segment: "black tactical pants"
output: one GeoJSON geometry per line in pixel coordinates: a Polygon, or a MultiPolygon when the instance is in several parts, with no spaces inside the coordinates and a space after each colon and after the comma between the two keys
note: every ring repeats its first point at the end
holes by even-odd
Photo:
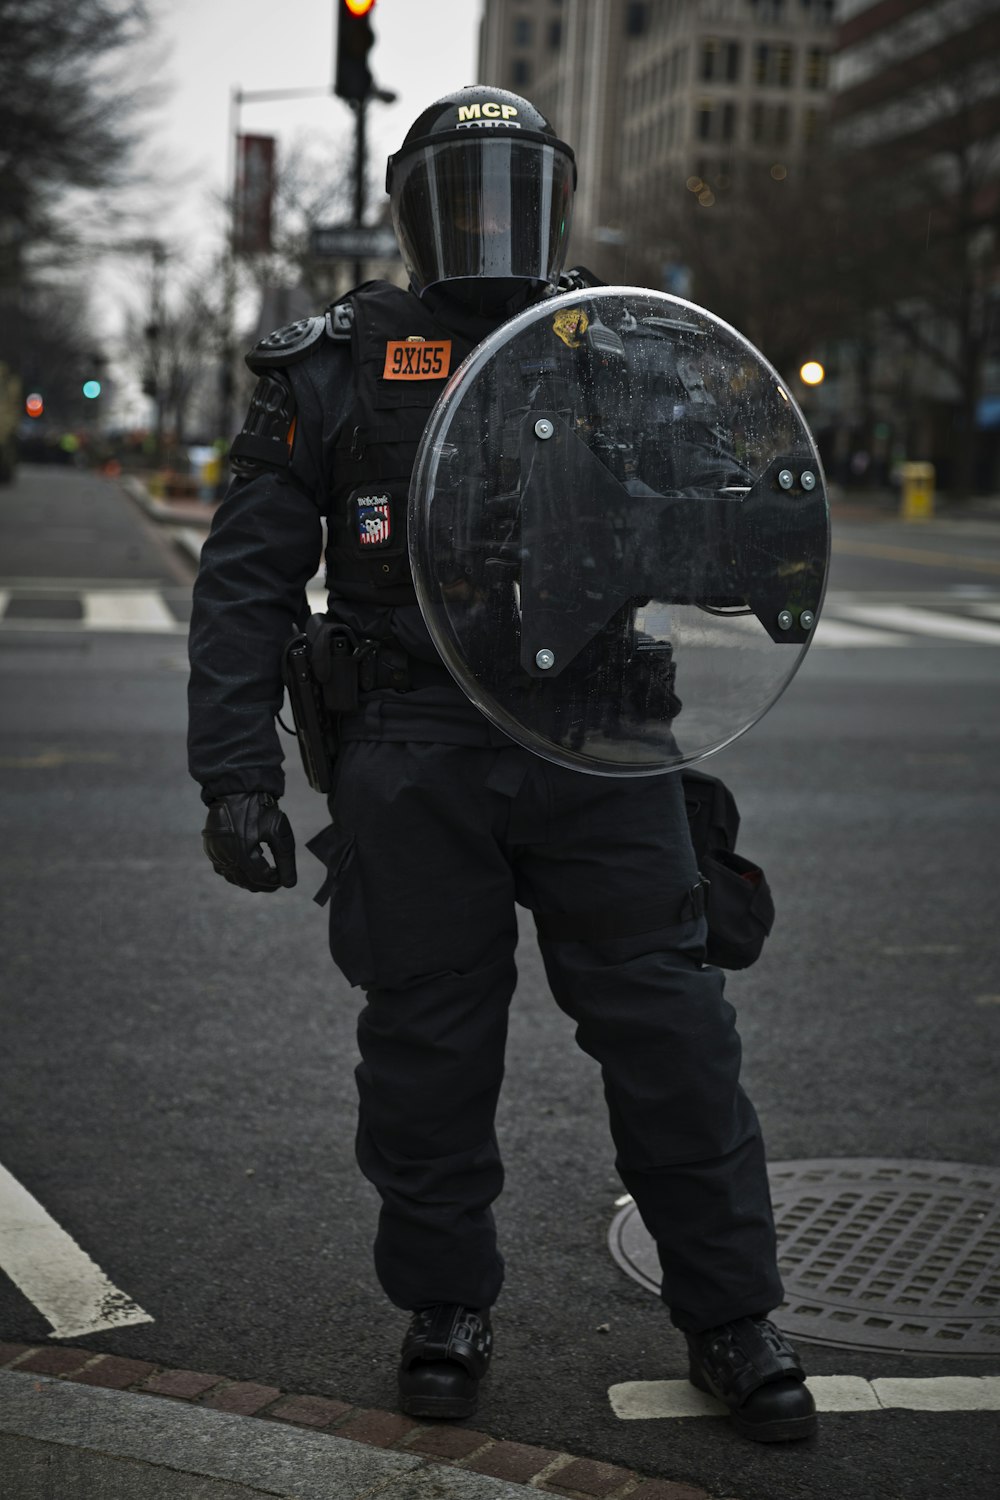
{"type": "Polygon", "coordinates": [[[488,1308],[500,1292],[503,1272],[490,1208],[503,1183],[493,1119],[503,1073],[508,1006],[515,985],[516,901],[534,910],[541,948],[555,1001],[576,1021],[578,1042],[601,1065],[619,1171],[660,1251],[664,1297],[676,1325],[695,1330],[774,1307],[781,1299],[763,1147],[754,1109],[739,1086],[740,1044],[720,970],[702,966],[703,919],[684,915],[686,894],[697,880],[679,778],[669,775],[624,782],[565,770],[520,750],[367,740],[344,745],[333,803],[334,827],[312,845],[329,864],[331,951],[346,978],[368,991],[360,1022],[358,1161],[383,1198],[375,1252],[377,1274],[391,1301],[406,1309],[443,1301],[488,1308]]]}

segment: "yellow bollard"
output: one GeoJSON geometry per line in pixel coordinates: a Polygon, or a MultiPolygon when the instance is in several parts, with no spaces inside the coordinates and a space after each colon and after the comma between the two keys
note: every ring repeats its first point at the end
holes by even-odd
{"type": "Polygon", "coordinates": [[[931,462],[905,462],[901,466],[902,494],[900,515],[904,521],[924,521],[933,518],[935,469],[931,462]]]}

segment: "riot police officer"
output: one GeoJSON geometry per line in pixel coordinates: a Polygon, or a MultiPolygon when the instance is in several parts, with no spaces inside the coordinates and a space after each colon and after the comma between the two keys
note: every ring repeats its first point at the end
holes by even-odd
{"type": "Polygon", "coordinates": [[[562,276],[577,171],[572,151],[528,100],[480,85],[439,99],[418,117],[388,167],[387,189],[409,288],[366,282],[327,311],[265,337],[247,357],[259,380],[232,454],[235,477],[204,548],[191,625],[190,764],[208,807],[203,844],[218,874],[253,892],[295,884],[294,837],[278,802],[284,786],[274,718],[282,705],[281,657],[318,564],[325,517],[329,619],[349,634],[361,669],[355,709],[342,713],[331,823],[308,847],[325,863],[332,957],[367,998],[359,1020],[359,1164],[382,1198],[374,1260],[389,1299],[412,1314],[398,1371],[401,1406],[416,1416],[463,1417],[473,1413],[493,1342],[489,1315],[504,1278],[491,1209],[503,1179],[493,1124],[514,974],[515,901],[533,910],[552,992],[601,1066],[620,1173],[661,1253],[664,1302],[689,1343],[691,1380],[725,1400],[741,1433],[767,1442],[811,1435],[816,1419],[797,1354],[766,1316],[781,1298],[763,1147],[754,1109],[739,1086],[740,1046],[720,971],[704,963],[705,925],[679,779],[671,774],[624,782],[557,767],[519,748],[480,714],[444,669],[416,603],[406,540],[406,495],[421,433],[448,377],[477,343],[512,314],[587,279],[562,276]]]}

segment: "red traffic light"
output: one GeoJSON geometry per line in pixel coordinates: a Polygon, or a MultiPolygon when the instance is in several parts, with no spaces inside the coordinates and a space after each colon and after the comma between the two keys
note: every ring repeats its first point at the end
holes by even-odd
{"type": "Polygon", "coordinates": [[[42,396],[36,392],[28,395],[25,401],[25,409],[28,416],[32,418],[38,418],[44,413],[44,404],[42,396]]]}
{"type": "Polygon", "coordinates": [[[368,98],[374,83],[366,60],[375,40],[371,22],[375,0],[344,0],[339,9],[334,89],[336,96],[357,103],[368,98]]]}

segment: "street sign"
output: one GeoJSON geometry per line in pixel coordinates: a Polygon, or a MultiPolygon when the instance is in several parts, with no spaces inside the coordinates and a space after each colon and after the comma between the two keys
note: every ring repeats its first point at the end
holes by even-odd
{"type": "Polygon", "coordinates": [[[394,233],[390,226],[315,226],[310,233],[310,250],[312,255],[319,258],[335,258],[353,260],[379,260],[394,259],[398,257],[398,249],[394,233]]]}

